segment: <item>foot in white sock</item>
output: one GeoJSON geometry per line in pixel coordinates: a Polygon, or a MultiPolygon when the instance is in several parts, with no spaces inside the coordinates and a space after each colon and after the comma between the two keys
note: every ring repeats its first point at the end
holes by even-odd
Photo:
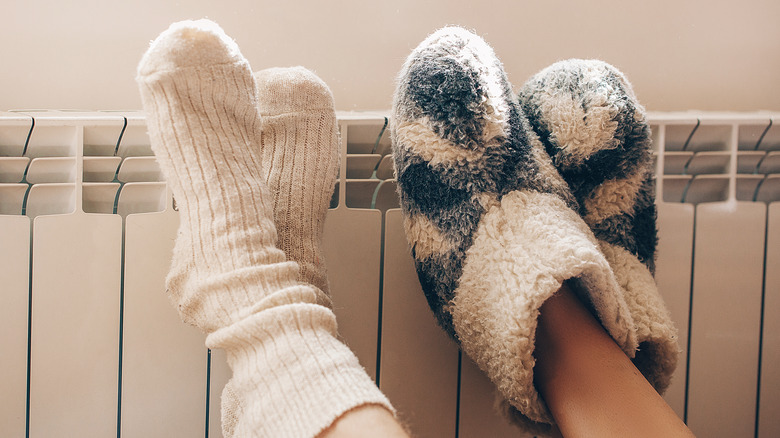
{"type": "MultiPolygon", "coordinates": [[[[277,246],[283,250],[288,260],[297,262],[300,268],[298,280],[316,286],[327,294],[329,290],[324,258],[321,249],[322,233],[326,214],[338,171],[338,130],[332,94],[326,84],[317,76],[303,67],[288,68],[271,68],[255,73],[258,98],[258,108],[262,118],[262,126],[260,156],[267,184],[272,192],[274,217],[278,235],[277,246]]],[[[222,423],[225,436],[233,436],[232,430],[243,414],[242,401],[237,398],[230,382],[222,392],[222,423]]],[[[330,307],[331,302],[320,303],[330,307]]]]}
{"type": "Polygon", "coordinates": [[[137,77],[147,118],[153,150],[180,206],[181,224],[167,285],[168,292],[183,319],[208,333],[207,346],[225,349],[234,374],[230,387],[241,408],[230,432],[235,436],[315,436],[348,410],[368,403],[392,408],[346,346],[337,340],[335,318],[331,310],[321,305],[324,294],[314,286],[296,281],[299,267],[276,248],[276,232],[273,222],[273,203],[261,165],[261,124],[254,81],[248,64],[233,41],[213,22],[204,21],[175,23],[155,40],[141,61],[137,77]]]}
{"type": "Polygon", "coordinates": [[[317,76],[303,67],[271,68],[255,73],[258,91],[259,109],[263,120],[261,157],[267,178],[267,183],[273,194],[274,219],[279,237],[278,247],[284,251],[288,259],[297,262],[300,267],[299,280],[315,286],[325,292],[329,292],[324,259],[321,249],[321,238],[326,214],[337,176],[339,155],[338,142],[338,130],[332,94],[326,84],[317,76]]]}

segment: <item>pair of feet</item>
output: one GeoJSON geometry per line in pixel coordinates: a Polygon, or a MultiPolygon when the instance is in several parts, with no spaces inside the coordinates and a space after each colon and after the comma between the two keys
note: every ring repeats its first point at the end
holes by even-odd
{"type": "Polygon", "coordinates": [[[207,347],[224,349],[233,375],[222,394],[222,427],[226,437],[295,437],[316,435],[345,412],[362,405],[378,405],[392,411],[392,407],[358,362],[354,354],[337,338],[335,317],[329,307],[328,286],[320,244],[322,227],[335,182],[338,163],[337,128],[332,95],[324,82],[304,68],[262,70],[254,75],[235,43],[213,21],[177,22],[155,40],[139,64],[138,80],[154,153],[179,205],[180,226],[166,287],[169,296],[183,320],[207,332],[207,347]]]}
{"type": "MultiPolygon", "coordinates": [[[[401,71],[393,108],[393,148],[406,229],[426,296],[441,324],[496,384],[510,416],[528,428],[545,430],[552,420],[533,385],[535,327],[539,307],[568,279],[618,344],[656,387],[663,390],[674,367],[674,331],[651,278],[655,233],[650,179],[647,125],[626,81],[615,69],[602,63],[574,61],[554,66],[531,79],[516,100],[498,59],[484,41],[462,29],[448,28],[435,33],[414,50],[401,71]]],[[[338,147],[332,96],[323,82],[305,69],[271,69],[254,76],[235,43],[213,22],[179,22],[158,37],[140,63],[138,77],[154,152],[180,206],[181,226],[167,283],[169,294],[183,319],[208,333],[208,346],[225,349],[234,375],[223,393],[223,426],[228,436],[314,436],[350,409],[371,403],[393,410],[346,346],[338,341],[319,244],[322,225],[335,180],[338,147]]]]}
{"type": "Polygon", "coordinates": [[[555,63],[528,80],[516,97],[496,54],[481,38],[461,28],[446,28],[433,33],[412,52],[401,70],[393,104],[393,150],[405,226],[423,290],[440,324],[496,384],[506,413],[514,420],[532,431],[544,432],[552,419],[533,385],[535,335],[540,306],[567,281],[615,341],[659,392],[667,387],[677,359],[676,332],[653,280],[656,235],[650,135],[643,108],[637,101],[627,80],[616,68],[599,61],[572,60],[555,63]]]}

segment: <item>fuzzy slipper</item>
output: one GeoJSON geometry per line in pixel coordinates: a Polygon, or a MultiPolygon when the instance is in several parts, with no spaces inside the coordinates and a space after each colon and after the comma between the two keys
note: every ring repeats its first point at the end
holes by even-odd
{"type": "Polygon", "coordinates": [[[611,65],[600,61],[575,59],[556,63],[537,74],[519,92],[519,101],[533,128],[543,143],[554,164],[571,189],[578,202],[580,214],[593,231],[622,288],[634,322],[639,346],[633,361],[650,383],[661,393],[668,387],[678,357],[677,333],[653,279],[657,232],[650,131],[646,121],[644,108],[639,104],[629,83],[621,72],[611,65]]]}
{"type": "Polygon", "coordinates": [[[444,28],[431,35],[412,52],[400,72],[393,104],[392,142],[405,229],[424,293],[439,322],[495,384],[501,396],[511,407],[512,418],[532,433],[548,432],[553,421],[533,384],[535,330],[540,306],[568,279],[622,350],[632,355],[636,348],[635,329],[621,290],[591,231],[577,213],[577,204],[526,119],[511,90],[501,64],[489,46],[480,37],[460,28],[444,28]]]}

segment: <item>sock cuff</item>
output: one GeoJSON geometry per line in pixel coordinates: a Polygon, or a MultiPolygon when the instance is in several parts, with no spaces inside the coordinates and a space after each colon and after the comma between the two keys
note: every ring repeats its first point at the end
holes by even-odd
{"type": "Polygon", "coordinates": [[[353,352],[337,339],[335,316],[330,309],[313,304],[291,304],[268,309],[209,335],[206,342],[210,348],[225,348],[233,374],[232,389],[241,395],[244,415],[235,426],[237,436],[290,437],[315,436],[328,427],[345,412],[366,404],[380,405],[394,413],[392,406],[363,369],[353,352]]]}
{"type": "Polygon", "coordinates": [[[467,256],[451,308],[454,327],[463,349],[487,374],[496,385],[502,397],[512,405],[515,411],[513,420],[528,427],[553,421],[533,383],[535,333],[539,311],[543,303],[557,291],[565,280],[575,280],[577,290],[613,339],[628,354],[633,355],[637,345],[632,317],[607,261],[601,253],[597,241],[580,217],[555,195],[530,191],[515,191],[504,196],[500,205],[492,206],[482,217],[467,256]]]}
{"type": "Polygon", "coordinates": [[[295,262],[282,261],[278,263],[242,268],[221,273],[213,272],[197,272],[204,267],[173,262],[171,271],[166,279],[167,290],[181,317],[185,322],[196,326],[208,333],[233,324],[255,313],[278,304],[290,302],[282,299],[287,296],[301,298],[307,297],[306,302],[318,302],[315,287],[302,288],[296,281],[298,267],[295,262]]]}
{"type": "Polygon", "coordinates": [[[677,365],[680,348],[678,344],[678,333],[653,277],[647,266],[635,256],[620,246],[600,241],[600,248],[612,268],[616,278],[624,293],[625,300],[629,308],[635,324],[638,347],[632,359],[639,370],[661,395],[667,389],[677,365]]]}

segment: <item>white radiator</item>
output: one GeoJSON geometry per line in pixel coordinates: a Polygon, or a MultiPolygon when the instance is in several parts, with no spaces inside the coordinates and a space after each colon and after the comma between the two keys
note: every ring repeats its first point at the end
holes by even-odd
{"type": "MultiPolygon", "coordinates": [[[[164,280],[179,218],[154,160],[141,112],[0,112],[0,434],[4,437],[112,436],[131,437],[220,437],[219,395],[230,373],[220,352],[208,353],[198,330],[182,324],[164,294],[164,280]]],[[[700,437],[780,437],[780,159],[780,115],[773,113],[733,114],[650,114],[657,154],[660,241],[657,280],[680,331],[681,362],[666,399],[700,437]]],[[[326,254],[340,332],[418,437],[507,437],[520,435],[492,412],[493,395],[487,380],[436,326],[417,281],[401,225],[389,155],[390,149],[384,113],[339,113],[342,159],[339,186],[326,222],[326,254]]]]}

